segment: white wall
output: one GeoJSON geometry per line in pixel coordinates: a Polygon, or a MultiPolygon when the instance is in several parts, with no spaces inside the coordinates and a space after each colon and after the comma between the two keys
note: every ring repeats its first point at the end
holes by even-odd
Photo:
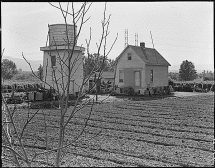
{"type": "Polygon", "coordinates": [[[141,87],[145,87],[145,83],[144,80],[145,82],[144,78],[145,80],[145,75],[144,70],[145,72],[145,66],[143,60],[138,56],[136,54],[133,50],[129,47],[123,54],[119,60],[118,61],[116,69],[116,72],[115,85],[119,85],[117,86],[120,87],[124,85],[126,83],[119,83],[119,70],[121,69],[128,68],[141,69],[141,87]],[[128,60],[127,58],[127,54],[130,53],[132,54],[132,60],[128,60]]]}
{"type": "MultiPolygon", "coordinates": [[[[78,92],[83,80],[83,64],[81,51],[74,51],[73,58],[72,56],[71,62],[71,66],[73,62],[74,64],[74,68],[73,68],[71,76],[70,93],[72,93],[75,94],[75,92],[78,92]],[[74,87],[73,84],[73,79],[74,81],[74,87]],[[75,61],[76,60],[77,60],[76,63],[74,63],[75,61]],[[74,89],[74,93],[73,92],[73,87],[74,89]]],[[[60,89],[58,90],[62,91],[61,86],[62,86],[64,82],[65,87],[66,85],[66,81],[68,81],[68,70],[66,66],[62,66],[64,76],[63,77],[63,82],[62,79],[62,72],[60,64],[59,57],[65,61],[68,56],[68,54],[67,50],[58,50],[58,52],[54,50],[52,52],[51,50],[51,55],[56,55],[56,72],[55,70],[56,75],[56,79],[59,80],[58,85],[60,89]]],[[[43,63],[43,67],[44,79],[45,79],[46,70],[47,68],[47,73],[46,80],[48,83],[52,85],[54,82],[53,83],[52,72],[53,70],[51,66],[51,59],[49,54],[48,51],[44,51],[43,63]],[[48,58],[48,63],[47,61],[48,58]]],[[[68,66],[68,61],[66,63],[68,66]]],[[[49,86],[45,86],[48,88],[49,88],[49,86]]]]}
{"type": "Polygon", "coordinates": [[[150,87],[164,86],[168,86],[168,66],[146,66],[146,73],[145,71],[146,79],[146,84],[152,86],[150,87]],[[151,77],[150,79],[151,70],[153,70],[153,82],[150,81],[151,77]]]}

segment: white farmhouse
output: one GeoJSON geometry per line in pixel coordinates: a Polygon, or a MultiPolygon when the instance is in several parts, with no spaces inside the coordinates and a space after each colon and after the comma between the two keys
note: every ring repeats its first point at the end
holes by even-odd
{"type": "Polygon", "coordinates": [[[141,46],[136,46],[128,45],[116,59],[115,64],[114,62],[115,67],[115,71],[116,75],[115,80],[115,85],[119,87],[126,86],[130,86],[134,88],[135,92],[139,92],[140,94],[144,94],[145,90],[152,88],[169,86],[168,85],[168,66],[171,66],[170,65],[155,48],[147,48],[146,49],[144,41],[139,45],[141,46]]]}

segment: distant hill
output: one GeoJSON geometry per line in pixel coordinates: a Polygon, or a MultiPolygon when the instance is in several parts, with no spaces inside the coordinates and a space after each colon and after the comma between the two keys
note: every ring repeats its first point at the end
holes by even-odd
{"type": "MultiPolygon", "coordinates": [[[[21,68],[23,72],[24,71],[31,71],[31,70],[29,66],[25,60],[20,58],[15,58],[7,56],[3,56],[3,59],[7,59],[13,61],[16,65],[18,70],[19,69],[21,68]]],[[[32,67],[33,71],[37,71],[39,66],[41,65],[39,64],[43,65],[43,61],[41,60],[28,60],[32,67]]]]}
{"type": "MultiPolygon", "coordinates": [[[[195,69],[197,70],[197,73],[200,73],[204,71],[204,70],[207,71],[207,70],[210,71],[214,72],[214,65],[212,64],[195,64],[197,65],[193,64],[195,65],[195,69]]],[[[181,65],[171,65],[169,68],[169,72],[179,72],[180,66],[181,65]]]]}
{"type": "MultiPolygon", "coordinates": [[[[31,71],[30,67],[29,66],[25,61],[24,59],[19,58],[15,58],[7,56],[3,56],[3,59],[7,59],[11,60],[16,64],[17,68],[17,69],[22,68],[22,71],[31,71]]],[[[204,71],[204,70],[209,71],[214,71],[214,65],[212,64],[197,64],[196,63],[195,68],[197,71],[197,73],[200,73],[204,71]]],[[[31,64],[32,67],[34,71],[37,71],[40,64],[43,65],[43,61],[41,60],[28,60],[31,64]]],[[[171,65],[169,68],[169,72],[179,72],[180,65],[171,65]]]]}

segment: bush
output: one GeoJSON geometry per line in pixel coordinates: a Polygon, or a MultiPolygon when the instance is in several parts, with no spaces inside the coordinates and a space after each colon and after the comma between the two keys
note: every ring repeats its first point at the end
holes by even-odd
{"type": "Polygon", "coordinates": [[[186,92],[193,92],[193,90],[191,86],[190,85],[187,85],[183,86],[183,91],[186,92]]]}
{"type": "Polygon", "coordinates": [[[92,90],[91,92],[92,94],[96,94],[96,90],[92,90]]]}
{"type": "Polygon", "coordinates": [[[69,100],[75,100],[76,98],[76,96],[72,94],[69,94],[69,100]]]}
{"type": "Polygon", "coordinates": [[[196,89],[195,87],[195,91],[198,92],[202,92],[202,88],[197,87],[196,89]]]}
{"type": "Polygon", "coordinates": [[[6,104],[19,104],[23,103],[23,101],[19,96],[15,96],[12,98],[8,98],[6,102],[8,103],[6,104]]]}
{"type": "Polygon", "coordinates": [[[212,76],[205,76],[207,77],[203,77],[203,81],[213,81],[214,79],[214,77],[212,76]]]}
{"type": "Polygon", "coordinates": [[[111,96],[115,96],[116,95],[116,91],[112,90],[110,94],[111,96]]]}
{"type": "Polygon", "coordinates": [[[215,89],[215,85],[213,84],[211,87],[211,91],[213,91],[214,93],[215,89]]]}
{"type": "Polygon", "coordinates": [[[133,87],[129,86],[124,86],[120,88],[122,92],[123,93],[127,95],[134,95],[134,91],[133,87]]]}
{"type": "Polygon", "coordinates": [[[174,83],[172,79],[168,79],[168,83],[170,86],[171,84],[173,88],[174,84],[174,83]]]}
{"type": "MultiPolygon", "coordinates": [[[[59,106],[59,102],[57,101],[41,101],[39,102],[31,102],[30,108],[33,109],[38,109],[42,108],[40,109],[45,108],[43,109],[58,108],[59,106]]],[[[68,107],[70,106],[74,106],[75,104],[75,100],[71,101],[68,102],[68,107]]]]}
{"type": "Polygon", "coordinates": [[[31,102],[30,107],[31,109],[35,109],[46,108],[51,108],[52,107],[51,103],[53,102],[48,101],[44,101],[42,102],[31,102]]]}
{"type": "Polygon", "coordinates": [[[18,74],[14,76],[14,79],[17,80],[24,80],[28,79],[28,76],[24,74],[18,74]]]}

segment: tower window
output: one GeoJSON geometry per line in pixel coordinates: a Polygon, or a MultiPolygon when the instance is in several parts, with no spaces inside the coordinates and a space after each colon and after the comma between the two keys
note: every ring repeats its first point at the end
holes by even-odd
{"type": "Polygon", "coordinates": [[[56,56],[51,56],[51,65],[52,67],[56,66],[56,56]]]}

